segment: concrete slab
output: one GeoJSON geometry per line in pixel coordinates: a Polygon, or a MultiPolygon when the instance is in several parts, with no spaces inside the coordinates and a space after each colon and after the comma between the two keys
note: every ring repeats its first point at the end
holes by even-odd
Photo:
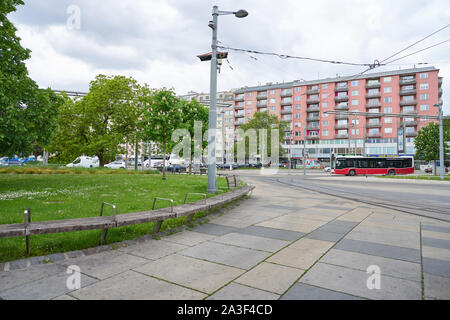
{"type": "Polygon", "coordinates": [[[336,242],[343,238],[345,235],[346,234],[342,234],[329,232],[320,231],[316,230],[317,231],[314,231],[305,237],[305,238],[319,240],[332,242],[336,242]]]}
{"type": "MultiPolygon", "coordinates": [[[[67,280],[70,275],[65,272],[63,272],[52,276],[46,277],[36,281],[26,283],[20,286],[16,287],[0,292],[0,298],[6,300],[49,300],[64,295],[73,291],[74,290],[67,287],[67,280]]],[[[80,283],[82,288],[90,285],[98,281],[98,280],[83,274],[81,274],[81,281],[80,283]]]]}
{"type": "Polygon", "coordinates": [[[210,294],[239,276],[244,272],[244,270],[226,266],[185,256],[175,254],[160,259],[137,268],[133,270],[141,273],[181,285],[190,288],[210,294]]]}
{"type": "Polygon", "coordinates": [[[216,238],[212,241],[219,243],[233,245],[246,248],[264,251],[269,252],[275,252],[286,246],[291,243],[287,241],[273,239],[239,233],[231,233],[226,235],[216,238]]]}
{"type": "Polygon", "coordinates": [[[423,268],[423,272],[428,274],[446,278],[450,278],[450,261],[447,261],[435,259],[424,257],[423,260],[422,264],[423,268]]]}
{"type": "Polygon", "coordinates": [[[267,260],[268,262],[272,262],[278,264],[306,270],[310,268],[325,252],[331,248],[335,244],[332,242],[315,240],[303,238],[296,242],[290,246],[282,250],[267,260]]]}
{"type": "Polygon", "coordinates": [[[364,226],[359,225],[353,230],[344,238],[348,239],[362,241],[407,248],[415,249],[420,250],[420,232],[412,232],[406,231],[394,230],[383,228],[364,226]]]}
{"type": "Polygon", "coordinates": [[[193,232],[188,230],[184,230],[184,231],[164,237],[164,240],[167,241],[187,246],[193,246],[201,243],[215,238],[215,236],[208,235],[208,234],[193,232]]]}
{"type": "Polygon", "coordinates": [[[192,290],[185,288],[160,280],[132,271],[128,271],[112,277],[85,288],[76,291],[70,294],[78,299],[85,300],[196,300],[203,299],[206,295],[197,291],[192,290]]]}
{"type": "Polygon", "coordinates": [[[422,226],[422,230],[432,231],[437,232],[450,233],[450,228],[437,226],[423,224],[422,226]]]}
{"type": "Polygon", "coordinates": [[[70,301],[72,301],[77,300],[77,299],[69,295],[62,295],[64,296],[60,296],[53,299],[52,300],[70,301]]]}
{"type": "Polygon", "coordinates": [[[243,229],[238,230],[238,233],[240,233],[252,235],[262,237],[282,240],[289,241],[293,241],[297,240],[302,237],[304,233],[295,232],[293,231],[283,230],[271,228],[256,226],[250,226],[243,229]]]}
{"type": "Polygon", "coordinates": [[[319,262],[360,270],[366,272],[369,266],[376,265],[380,267],[381,273],[383,275],[419,282],[421,281],[421,267],[419,263],[415,263],[392,259],[370,255],[334,249],[331,249],[319,262]]]}
{"type": "Polygon", "coordinates": [[[441,277],[424,273],[424,292],[426,297],[428,298],[444,300],[450,300],[450,278],[441,277]]]}
{"type": "Polygon", "coordinates": [[[206,300],[277,300],[279,297],[279,295],[265,291],[249,287],[235,283],[231,283],[208,298],[206,300]]]}
{"type": "Polygon", "coordinates": [[[269,256],[270,253],[227,245],[211,242],[206,242],[182,251],[181,250],[180,254],[195,258],[207,260],[213,262],[215,262],[230,266],[248,270],[269,256]]]}
{"type": "Polygon", "coordinates": [[[344,238],[333,248],[347,251],[356,252],[371,255],[394,259],[417,263],[420,263],[421,259],[420,251],[415,249],[393,246],[363,241],[353,240],[344,238]]]}
{"type": "Polygon", "coordinates": [[[139,244],[124,248],[119,249],[121,252],[151,260],[155,260],[188,248],[188,246],[183,245],[163,240],[152,240],[147,242],[139,244]]]}
{"type": "Polygon", "coordinates": [[[193,230],[194,232],[203,233],[216,236],[221,236],[232,232],[236,232],[237,228],[237,227],[224,226],[211,223],[210,223],[198,226],[196,226],[193,230]]]}
{"type": "Polygon", "coordinates": [[[354,296],[339,292],[317,287],[309,285],[302,283],[296,283],[287,293],[282,296],[280,300],[362,300],[362,298],[354,296]]]}
{"type": "Polygon", "coordinates": [[[440,260],[450,261],[450,250],[446,249],[439,248],[426,246],[422,246],[422,256],[426,258],[430,258],[440,260]]]}
{"type": "Polygon", "coordinates": [[[65,272],[66,268],[56,264],[50,263],[49,264],[33,266],[25,269],[8,271],[6,272],[0,272],[0,290],[4,291],[12,288],[20,286],[24,284],[36,281],[57,274],[65,272]]]}
{"type": "Polygon", "coordinates": [[[357,222],[357,223],[361,222],[373,213],[373,211],[369,208],[361,208],[359,207],[341,216],[336,220],[341,221],[357,222]]]}
{"type": "Polygon", "coordinates": [[[437,248],[446,249],[450,249],[450,240],[437,239],[433,238],[422,237],[422,245],[424,246],[437,248]]]}
{"type": "Polygon", "coordinates": [[[111,251],[109,252],[105,252],[88,256],[78,257],[80,258],[70,259],[59,262],[59,264],[65,267],[76,265],[80,268],[81,272],[97,279],[105,279],[128,270],[139,266],[149,262],[146,259],[124,253],[119,251],[111,251]]]}
{"type": "Polygon", "coordinates": [[[358,223],[346,221],[342,221],[336,220],[328,223],[319,228],[318,231],[331,232],[336,233],[345,234],[351,231],[358,223]]]}
{"type": "Polygon", "coordinates": [[[263,262],[237,279],[235,282],[249,286],[278,294],[282,294],[305,272],[302,270],[263,262]]]}
{"type": "MultiPolygon", "coordinates": [[[[351,210],[347,207],[342,206],[324,205],[318,205],[314,207],[316,208],[325,209],[333,211],[348,211],[351,210]]],[[[342,215],[342,212],[341,213],[342,215]]]]}
{"type": "Polygon", "coordinates": [[[292,213],[278,217],[275,221],[281,221],[299,223],[310,220],[316,220],[324,222],[328,222],[334,220],[339,215],[334,215],[332,216],[325,214],[317,209],[307,209],[299,212],[292,213]],[[316,211],[317,210],[317,212],[313,212],[316,211]]]}
{"type": "Polygon", "coordinates": [[[276,220],[280,218],[278,218],[272,220],[257,224],[256,226],[266,227],[270,228],[286,230],[304,233],[309,233],[315,230],[326,223],[326,222],[319,221],[315,220],[305,219],[301,222],[278,221],[276,220]]]}
{"type": "Polygon", "coordinates": [[[328,289],[360,297],[381,300],[421,300],[421,282],[412,281],[384,276],[381,277],[381,286],[380,290],[374,289],[370,290],[367,285],[367,281],[371,275],[365,272],[338,266],[330,265],[322,263],[318,263],[301,278],[300,283],[303,283],[328,289]]]}
{"type": "Polygon", "coordinates": [[[217,225],[230,226],[230,227],[239,228],[244,228],[270,219],[272,218],[268,217],[253,215],[255,216],[234,217],[236,216],[224,216],[215,218],[211,220],[211,222],[217,225]]]}
{"type": "Polygon", "coordinates": [[[450,233],[437,232],[425,230],[422,230],[422,237],[437,239],[440,239],[450,241],[450,233]]]}

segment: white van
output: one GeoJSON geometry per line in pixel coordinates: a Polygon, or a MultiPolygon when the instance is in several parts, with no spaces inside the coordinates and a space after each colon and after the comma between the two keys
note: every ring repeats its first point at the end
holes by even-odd
{"type": "Polygon", "coordinates": [[[99,166],[99,162],[98,157],[92,157],[83,156],[76,158],[72,163],[68,164],[67,163],[67,167],[76,168],[76,167],[83,168],[98,168],[99,166]]]}

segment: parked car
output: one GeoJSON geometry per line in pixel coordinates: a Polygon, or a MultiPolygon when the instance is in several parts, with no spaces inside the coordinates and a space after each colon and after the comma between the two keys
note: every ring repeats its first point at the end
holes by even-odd
{"type": "Polygon", "coordinates": [[[94,157],[82,156],[77,158],[71,163],[66,165],[68,166],[66,167],[71,167],[88,168],[92,168],[99,167],[99,162],[98,157],[94,157]]]}
{"type": "Polygon", "coordinates": [[[24,164],[25,163],[18,158],[11,158],[5,157],[0,159],[0,166],[4,167],[13,166],[23,166],[24,164]]]}
{"type": "MultiPolygon", "coordinates": [[[[426,173],[433,173],[433,169],[432,167],[428,167],[424,170],[425,172],[426,173]]],[[[445,169],[445,173],[448,173],[449,172],[449,168],[447,166],[445,169]]],[[[439,168],[437,168],[438,173],[439,172],[440,172],[439,170],[441,169],[439,168]]]]}
{"type": "Polygon", "coordinates": [[[117,160],[105,165],[106,168],[115,169],[126,169],[126,165],[125,161],[119,160],[117,160]]]}
{"type": "Polygon", "coordinates": [[[166,169],[167,172],[185,172],[186,170],[186,166],[178,164],[174,164],[167,166],[166,169]]]}

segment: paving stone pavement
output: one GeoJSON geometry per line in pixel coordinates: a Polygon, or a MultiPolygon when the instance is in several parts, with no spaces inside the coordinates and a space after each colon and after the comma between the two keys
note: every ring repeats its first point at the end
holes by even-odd
{"type": "MultiPolygon", "coordinates": [[[[4,264],[6,271],[0,272],[0,299],[28,299],[85,300],[98,299],[149,299],[292,300],[417,299],[450,299],[450,224],[342,199],[287,187],[268,180],[247,177],[246,180],[256,186],[252,197],[211,217],[208,223],[155,240],[148,236],[136,242],[126,242],[114,251],[108,246],[87,250],[82,254],[76,252],[52,255],[46,264],[35,265],[25,260],[4,264]],[[81,289],[68,289],[67,282],[72,266],[79,266],[81,273],[81,289]]],[[[44,261],[42,256],[32,261],[44,261]]]]}

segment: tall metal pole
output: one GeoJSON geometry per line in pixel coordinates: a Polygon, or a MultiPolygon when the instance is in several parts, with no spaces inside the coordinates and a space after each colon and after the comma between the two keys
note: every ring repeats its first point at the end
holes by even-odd
{"type": "Polygon", "coordinates": [[[216,166],[216,141],[217,119],[216,101],[217,89],[217,41],[218,19],[219,13],[218,6],[213,6],[212,44],[211,71],[210,84],[210,98],[209,121],[209,130],[208,153],[209,157],[208,162],[208,184],[207,193],[217,193],[216,166]]]}
{"type": "Polygon", "coordinates": [[[366,133],[367,135],[366,130],[366,125],[364,125],[363,128],[364,131],[363,136],[363,156],[366,157],[366,133]]]}
{"type": "Polygon", "coordinates": [[[352,128],[351,120],[351,116],[349,116],[348,131],[348,153],[350,156],[351,152],[351,126],[352,128]]]}
{"type": "Polygon", "coordinates": [[[304,174],[306,177],[306,127],[304,127],[304,131],[303,148],[303,166],[304,174]]]}
{"type": "Polygon", "coordinates": [[[444,144],[443,125],[443,114],[442,105],[440,105],[439,108],[439,125],[440,145],[440,176],[441,180],[445,179],[444,174],[445,176],[445,168],[444,149],[444,144]]]}

